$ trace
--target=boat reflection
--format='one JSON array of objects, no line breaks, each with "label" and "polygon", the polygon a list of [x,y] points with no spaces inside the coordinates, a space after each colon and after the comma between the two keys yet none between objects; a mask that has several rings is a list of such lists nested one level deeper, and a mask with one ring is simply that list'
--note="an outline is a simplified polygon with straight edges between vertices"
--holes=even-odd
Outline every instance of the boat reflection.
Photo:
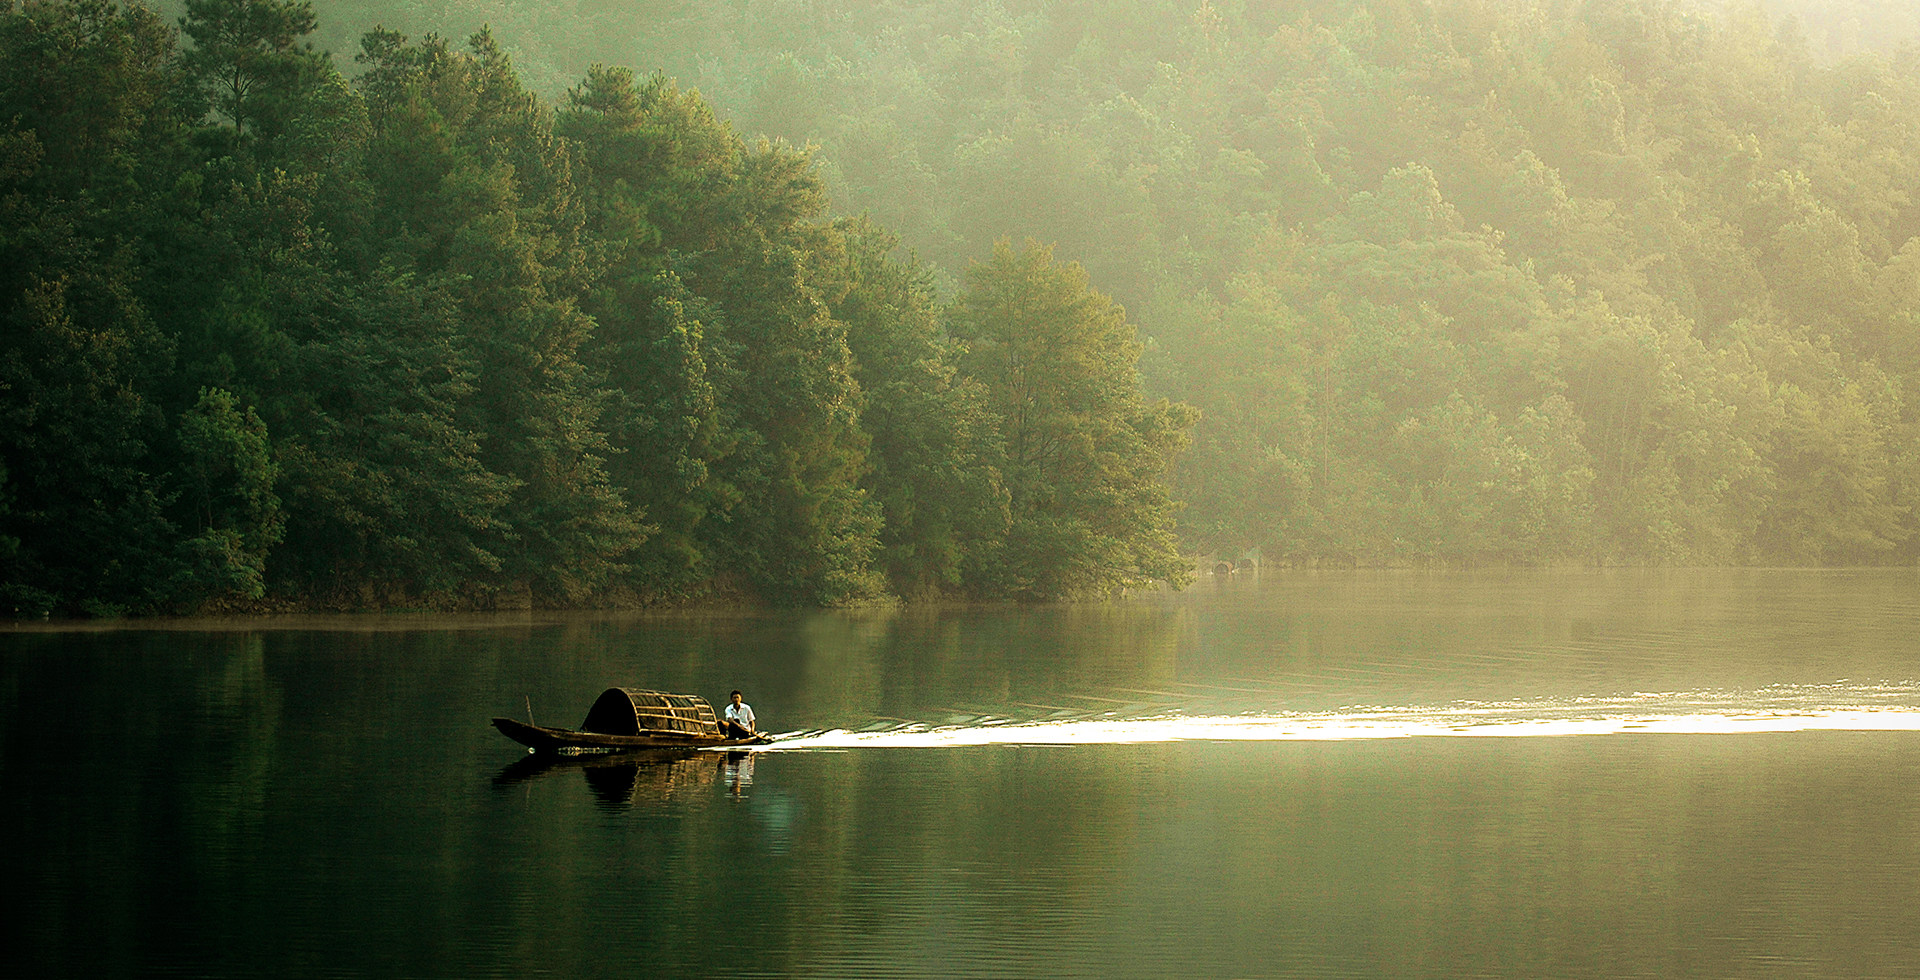
[{"label": "boat reflection", "polygon": [[[717,775],[725,772],[728,787],[738,782],[737,765],[728,758],[741,753],[718,753],[691,751],[658,751],[570,756],[532,753],[503,768],[494,778],[493,785],[502,788],[530,783],[558,772],[579,771],[599,806],[621,810],[636,805],[654,805],[682,798],[711,787]],[[750,764],[745,782],[751,783]]]}]

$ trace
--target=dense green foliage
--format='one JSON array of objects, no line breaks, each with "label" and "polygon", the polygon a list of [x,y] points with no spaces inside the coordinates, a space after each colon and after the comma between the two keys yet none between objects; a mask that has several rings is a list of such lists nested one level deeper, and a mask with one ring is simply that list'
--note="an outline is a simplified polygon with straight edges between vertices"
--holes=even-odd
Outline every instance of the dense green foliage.
[{"label": "dense green foliage", "polygon": [[1076,596],[1178,574],[1177,550],[1307,563],[1878,563],[1920,558],[1920,49],[1890,45],[1911,10],[1875,0],[1151,0],[1147,2],[858,0],[319,2],[190,0],[181,40],[148,12],[77,0],[0,7],[0,314],[7,318],[0,456],[0,587],[19,608],[163,608],[275,595],[373,603],[645,600],[727,589],[810,604],[879,595]]},{"label": "dense green foliage", "polygon": [[[0,1],[0,607],[13,614],[242,608],[267,604],[488,606],[663,601],[712,593],[824,605],[899,594],[1037,598],[1098,594],[1156,579],[1180,581],[1162,476],[1191,421],[1178,409],[1143,402],[1131,327],[1079,268],[1033,250],[1018,268],[983,265],[972,289],[984,295],[1046,279],[1066,304],[1099,312],[1098,358],[1085,363],[1104,400],[1074,408],[1103,441],[1058,504],[1071,536],[1011,549],[1007,538],[1044,510],[1030,465],[1006,459],[1004,381],[970,374],[923,268],[899,258],[894,238],[866,221],[833,220],[814,159],[781,143],[743,141],[691,90],[596,65],[554,105],[530,92],[488,31],[463,46],[376,29],[361,39],[351,81],[304,39],[317,20],[302,0],[187,0],[178,31],[148,8],[99,0]],[[1005,334],[1021,328],[972,302],[968,329]]]},{"label": "dense green foliage", "polygon": [[1148,344],[1142,367],[1150,389],[1204,412],[1174,479],[1185,548],[1311,562],[1841,563],[1911,561],[1919,554],[1920,201],[1920,49],[1892,46],[1889,32],[1913,31],[1912,4],[1866,0],[1219,0],[826,1],[578,3],[449,3],[443,13],[528,23],[526,57],[561,70],[577,57],[660,65],[696,83],[744,129],[817,144],[836,197],[896,231],[938,270],[960,271],[1002,237],[1048,240],[1125,306]]}]

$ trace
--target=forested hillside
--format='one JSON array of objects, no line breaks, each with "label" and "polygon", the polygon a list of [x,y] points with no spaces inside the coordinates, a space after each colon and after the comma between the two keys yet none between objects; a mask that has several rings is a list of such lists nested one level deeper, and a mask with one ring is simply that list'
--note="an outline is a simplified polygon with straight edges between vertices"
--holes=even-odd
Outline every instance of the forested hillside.
[{"label": "forested hillside", "polygon": [[[986,247],[951,311],[938,306],[921,267],[895,257],[895,239],[869,221],[830,219],[823,185],[807,153],[735,135],[695,92],[621,68],[593,68],[554,105],[529,92],[492,35],[461,44],[379,30],[365,35],[348,77],[302,39],[317,25],[308,5],[277,0],[189,0],[180,32],[148,8],[93,0],[0,4],[0,611],[16,615],[174,611],[283,605],[476,607],[657,602],[707,594],[822,605],[895,594],[1030,598],[1090,595],[1186,574],[1171,535],[1173,504],[1159,480],[1192,424],[1191,410],[1142,398],[1134,327],[1079,269],[1039,245]],[[947,315],[969,344],[948,339]]]},{"label": "forested hillside", "polygon": [[1306,562],[1856,563],[1913,560],[1920,482],[1912,388],[1920,367],[1920,210],[1920,60],[1912,46],[1837,62],[1808,46],[1808,29],[1844,12],[1891,49],[1906,5],[1688,0],[1276,0],[1272,2],[853,2],[460,4],[440,9],[527,23],[527,56],[562,67],[572,58],[661,65],[697,86],[743,130],[817,144],[828,183],[845,209],[868,212],[938,268],[957,271],[1002,235],[1048,240],[1123,304],[1148,338],[1151,387],[1204,413],[1175,479],[1186,547]]},{"label": "forested hillside", "polygon": [[[592,601],[733,587],[785,601],[828,602],[883,592],[1045,597],[1177,574],[1170,515],[1184,549],[1299,563],[1908,564],[1920,555],[1920,395],[1920,54],[1891,42],[1904,8],[1857,2],[1875,42],[1840,45],[1763,5],[1711,0],[1013,0],[445,1],[325,0],[314,37],[332,64],[289,39],[230,53],[190,19],[180,58],[161,24],[132,11],[113,33],[32,26],[97,3],[9,6],[5,51],[7,316],[38,330],[9,404],[41,385],[35,424],[9,427],[6,536],[42,564],[78,512],[115,514],[82,548],[97,561],[15,575],[12,595],[127,596],[171,567],[168,596],[272,594]],[[304,9],[247,0],[195,0],[201,25],[228,9]]]}]

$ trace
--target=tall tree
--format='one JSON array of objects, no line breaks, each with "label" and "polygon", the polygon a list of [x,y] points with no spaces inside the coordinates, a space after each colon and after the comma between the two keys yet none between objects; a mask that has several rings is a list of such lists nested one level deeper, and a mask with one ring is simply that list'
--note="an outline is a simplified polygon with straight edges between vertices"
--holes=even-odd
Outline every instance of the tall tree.
[{"label": "tall tree", "polygon": [[[727,351],[725,311],[690,289],[678,270],[688,264],[677,250],[662,247],[669,234],[679,247],[693,246],[669,211],[697,201],[704,174],[696,160],[719,166],[727,159],[725,139],[715,139],[717,152],[709,157],[697,149],[708,140],[673,125],[686,117],[672,111],[682,100],[658,77],[637,88],[629,71],[595,66],[558,115],[557,130],[579,148],[590,219],[589,232],[605,256],[605,271],[585,297],[585,307],[598,326],[583,357],[610,389],[604,425],[613,450],[608,469],[615,483],[658,530],[635,554],[632,583],[643,591],[670,595],[700,588],[711,581],[722,561],[716,547],[742,496],[724,474],[724,464],[743,438],[730,397],[735,373]],[[682,153],[691,165],[673,165]]]},{"label": "tall tree", "polygon": [[879,559],[896,593],[917,598],[964,591],[967,568],[994,566],[1009,523],[1007,495],[998,465],[997,432],[982,383],[959,372],[960,347],[943,333],[939,307],[923,266],[891,258],[898,240],[860,218],[839,223],[845,237],[845,279],[850,285],[833,310],[844,323],[863,396],[862,426],[871,434],[870,469],[863,482],[883,514]]},{"label": "tall tree", "polygon": [[369,163],[375,219],[367,231],[387,241],[383,262],[423,276],[445,289],[459,309],[465,347],[476,358],[470,424],[482,437],[477,458],[487,470],[512,479],[511,535],[498,546],[502,586],[541,601],[580,601],[611,581],[649,531],[606,475],[607,439],[600,423],[606,395],[580,357],[596,326],[579,299],[595,274],[585,232],[585,205],[574,176],[577,154],[553,129],[553,117],[520,83],[507,56],[484,30],[459,54],[432,35],[413,45],[391,31],[369,34],[362,55],[372,131]]},{"label": "tall tree", "polygon": [[[787,602],[834,603],[869,598],[885,588],[872,567],[881,517],[861,482],[867,468],[868,434],[860,424],[861,399],[845,324],[833,317],[833,302],[845,292],[839,235],[824,223],[828,201],[811,155],[777,143],[746,144],[695,94],[657,76],[636,87],[627,72],[597,68],[573,94],[560,130],[579,140],[611,269],[592,308],[610,324],[603,358],[612,376],[632,383],[623,431],[667,434],[669,454],[690,463],[667,483],[640,488],[647,496],[672,495],[676,485],[690,490],[667,514],[689,507],[706,522],[702,560],[718,561],[762,595]],[[711,383],[719,403],[709,412],[701,387]]]},{"label": "tall tree", "polygon": [[17,543],[0,571],[0,602],[24,613],[137,610],[164,607],[179,568],[179,536],[167,513],[163,459],[168,414],[160,396],[175,350],[138,296],[140,246],[127,221],[165,179],[184,124],[173,94],[172,34],[149,10],[93,0],[0,7],[0,464],[7,472],[8,511],[0,516],[0,536]]},{"label": "tall tree", "polygon": [[265,426],[251,407],[241,410],[232,394],[217,388],[203,389],[196,405],[179,419],[175,432],[179,451],[179,494],[187,514],[184,526],[190,533],[185,548],[193,560],[183,597],[197,606],[230,598],[257,599],[265,595],[265,564],[269,551],[284,537],[284,519],[274,487],[277,474]]},{"label": "tall tree", "polygon": [[308,0],[186,0],[187,16],[181,20],[182,31],[194,44],[183,56],[183,63],[199,82],[214,111],[231,123],[237,135],[258,131],[264,135],[277,135],[293,123],[299,108],[296,96],[309,80],[325,71],[324,57],[299,41],[315,29],[317,22]]},{"label": "tall tree", "polygon": [[1174,502],[1160,478],[1185,443],[1197,414],[1191,407],[1143,397],[1137,365],[1142,349],[1122,309],[1091,287],[1086,272],[1075,263],[1056,263],[1050,247],[1031,242],[1018,250],[1003,239],[989,258],[969,270],[966,290],[952,316],[952,335],[968,347],[961,366],[987,389],[989,406],[999,418],[1002,470],[1011,499],[1011,525],[1003,560],[974,570],[974,580],[987,591],[1023,598],[1099,595],[1158,579],[1180,585],[1189,573],[1173,539]]}]

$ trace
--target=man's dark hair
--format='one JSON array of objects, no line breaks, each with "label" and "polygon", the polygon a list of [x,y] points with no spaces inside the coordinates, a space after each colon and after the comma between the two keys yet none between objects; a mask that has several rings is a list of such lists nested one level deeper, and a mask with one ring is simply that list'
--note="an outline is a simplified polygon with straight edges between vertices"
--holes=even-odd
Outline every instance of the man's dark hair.
[{"label": "man's dark hair", "polygon": [[743,693],[738,690],[734,690],[730,692],[730,697],[733,695],[740,695]]}]

